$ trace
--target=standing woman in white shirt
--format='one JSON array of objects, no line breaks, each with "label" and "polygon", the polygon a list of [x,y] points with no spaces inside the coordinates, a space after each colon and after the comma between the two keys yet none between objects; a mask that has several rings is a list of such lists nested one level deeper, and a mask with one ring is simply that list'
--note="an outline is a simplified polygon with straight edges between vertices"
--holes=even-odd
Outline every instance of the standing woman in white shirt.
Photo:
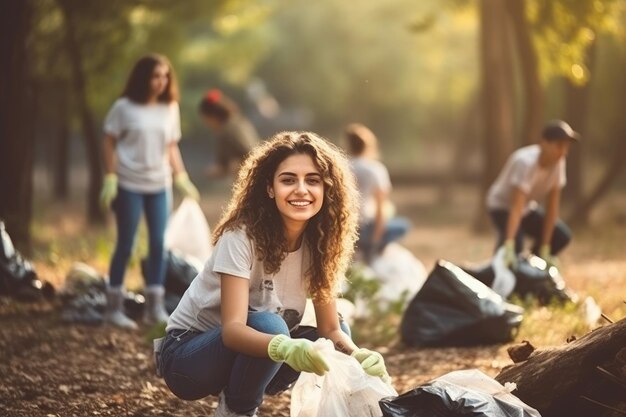
[{"label": "standing woman in white shirt", "polygon": [[124,90],[108,112],[104,124],[104,138],[103,153],[105,176],[100,198],[103,207],[112,209],[115,214],[117,226],[117,242],[110,266],[105,321],[119,327],[133,329],[137,327],[136,323],[123,313],[123,279],[135,240],[136,232],[142,211],[145,215],[149,233],[149,248],[147,272],[146,305],[144,320],[148,324],[167,321],[168,316],[163,303],[164,293],[163,281],[165,272],[164,249],[164,237],[166,222],[169,215],[172,175],[176,186],[183,195],[198,199],[198,191],[188,178],[178,145],[181,135],[177,85],[171,64],[165,56],[150,54],[139,59],[133,67]]}]

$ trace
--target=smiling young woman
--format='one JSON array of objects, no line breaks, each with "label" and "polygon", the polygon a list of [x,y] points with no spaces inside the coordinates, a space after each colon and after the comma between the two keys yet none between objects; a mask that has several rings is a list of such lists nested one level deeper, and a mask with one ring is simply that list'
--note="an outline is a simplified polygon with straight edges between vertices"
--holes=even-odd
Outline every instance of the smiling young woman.
[{"label": "smiling young woman", "polygon": [[[338,317],[334,294],[352,256],[356,234],[356,214],[357,194],[347,160],[338,148],[313,133],[283,132],[256,147],[241,168],[229,206],[215,229],[213,237],[215,248],[203,271],[195,278],[168,322],[167,333],[158,357],[157,367],[172,391],[181,398],[190,400],[220,394],[216,417],[254,415],[265,394],[276,394],[288,388],[302,372],[325,373],[328,369],[326,361],[311,345],[320,336],[332,340],[337,350],[354,356],[371,376],[387,377],[384,361],[380,353],[358,348],[350,339],[348,326]],[[308,294],[312,296],[318,327],[299,326]]]}]

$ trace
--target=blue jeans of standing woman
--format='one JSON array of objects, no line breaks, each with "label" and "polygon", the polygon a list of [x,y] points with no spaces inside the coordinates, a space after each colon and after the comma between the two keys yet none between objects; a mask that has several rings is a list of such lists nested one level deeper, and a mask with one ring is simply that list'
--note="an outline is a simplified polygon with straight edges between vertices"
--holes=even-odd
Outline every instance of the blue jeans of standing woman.
[{"label": "blue jeans of standing woman", "polygon": [[149,238],[149,250],[146,275],[147,286],[163,284],[165,272],[164,249],[164,241],[165,229],[169,213],[169,197],[170,193],[166,190],[154,193],[143,193],[128,191],[118,186],[118,194],[112,205],[116,217],[117,229],[117,244],[111,262],[109,274],[109,286],[114,287],[122,286],[125,273],[136,239],[137,230],[142,211],[145,215]]},{"label": "blue jeans of standing woman", "polygon": [[[230,349],[224,345],[222,338],[222,327],[203,332],[188,330],[170,330],[161,349],[159,368],[170,390],[178,397],[187,400],[195,400],[210,395],[217,395],[223,390],[229,410],[239,414],[250,413],[262,404],[264,394],[275,395],[285,390],[298,379],[299,373],[286,364],[275,362],[268,358],[252,357]],[[314,341],[319,337],[316,327],[300,326],[290,334],[287,324],[281,316],[274,313],[252,311],[248,313],[247,325],[258,331],[272,335],[283,334],[295,338],[303,338]],[[349,335],[349,327],[340,320],[342,330]]]},{"label": "blue jeans of standing woman", "polygon": [[[541,207],[530,211],[522,217],[515,239],[515,247],[516,253],[520,253],[523,248],[524,237],[529,235],[533,240],[533,245],[531,253],[538,255],[542,239],[545,214]],[[570,230],[564,222],[557,218],[552,235],[551,242],[551,255],[556,255],[570,242],[572,235]],[[509,210],[491,210],[489,213],[498,233],[496,246],[496,250],[504,243],[508,221],[509,214]]]},{"label": "blue jeans of standing woman", "polygon": [[359,226],[359,237],[356,246],[368,259],[377,254],[381,253],[388,244],[401,238],[407,233],[410,228],[410,224],[408,220],[402,217],[395,217],[388,220],[385,224],[384,231],[380,241],[375,244],[372,241],[372,237],[374,230],[375,223],[373,222],[366,223]]}]

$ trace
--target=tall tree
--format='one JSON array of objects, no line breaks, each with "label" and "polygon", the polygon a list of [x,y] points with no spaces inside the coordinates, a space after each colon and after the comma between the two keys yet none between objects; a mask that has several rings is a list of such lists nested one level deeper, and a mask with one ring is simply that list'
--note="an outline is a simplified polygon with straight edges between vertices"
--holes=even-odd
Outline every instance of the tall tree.
[{"label": "tall tree", "polygon": [[530,144],[536,142],[540,134],[544,116],[544,105],[543,90],[540,79],[538,57],[533,41],[529,23],[526,14],[526,0],[510,0],[503,2],[507,5],[508,16],[513,30],[522,76],[523,111],[521,129],[521,144]]},{"label": "tall tree", "polygon": [[33,0],[25,0],[16,2],[2,2],[0,13],[0,54],[3,58],[0,76],[0,219],[4,219],[8,230],[17,246],[28,250],[30,243],[29,229],[32,212],[31,206],[32,192],[33,143],[34,137],[32,118],[34,117],[34,94],[29,77],[27,50],[33,15]]},{"label": "tall tree", "polygon": [[[510,36],[507,30],[505,4],[498,0],[480,0],[480,25],[481,34],[480,38],[481,70],[481,83],[483,94],[482,102],[483,136],[484,161],[481,185],[482,194],[483,198],[489,187],[498,174],[506,159],[513,148],[513,106],[511,98],[512,94],[512,72],[509,63],[511,58],[509,44]],[[483,204],[481,199],[480,217],[476,221],[476,228],[484,228],[486,222],[484,216]]]}]

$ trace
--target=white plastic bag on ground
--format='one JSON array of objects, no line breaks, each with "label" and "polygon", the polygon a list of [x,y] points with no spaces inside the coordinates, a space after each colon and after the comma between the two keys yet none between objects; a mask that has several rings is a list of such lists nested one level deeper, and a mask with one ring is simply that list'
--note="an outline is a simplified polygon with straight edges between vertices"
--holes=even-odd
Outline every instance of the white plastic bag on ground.
[{"label": "white plastic bag on ground", "polygon": [[326,339],[318,339],[315,343],[315,347],[321,351],[329,366],[329,371],[324,376],[303,372],[292,389],[290,417],[381,417],[382,415],[378,402],[381,398],[389,396],[396,396],[397,392],[390,385],[383,382],[380,378],[367,375],[363,370],[357,360],[334,349],[331,341]]},{"label": "white plastic bag on ground", "polygon": [[502,245],[496,252],[492,259],[491,263],[494,273],[494,280],[491,287],[497,294],[506,299],[513,291],[516,284],[516,278],[514,272],[505,264],[505,249]]},{"label": "white plastic bag on ground", "polygon": [[207,260],[210,255],[212,250],[210,229],[203,212],[197,201],[190,198],[185,198],[170,217],[165,234],[165,248],[172,250],[177,250],[185,255],[194,257],[203,263]]},{"label": "white plastic bag on ground", "polygon": [[375,258],[371,264],[371,268],[381,284],[381,288],[377,295],[377,297],[381,303],[387,303],[395,301],[404,293],[407,301],[413,298],[425,282],[427,276],[427,272],[422,262],[418,259],[407,249],[395,242],[391,242],[386,246],[381,255]]}]

